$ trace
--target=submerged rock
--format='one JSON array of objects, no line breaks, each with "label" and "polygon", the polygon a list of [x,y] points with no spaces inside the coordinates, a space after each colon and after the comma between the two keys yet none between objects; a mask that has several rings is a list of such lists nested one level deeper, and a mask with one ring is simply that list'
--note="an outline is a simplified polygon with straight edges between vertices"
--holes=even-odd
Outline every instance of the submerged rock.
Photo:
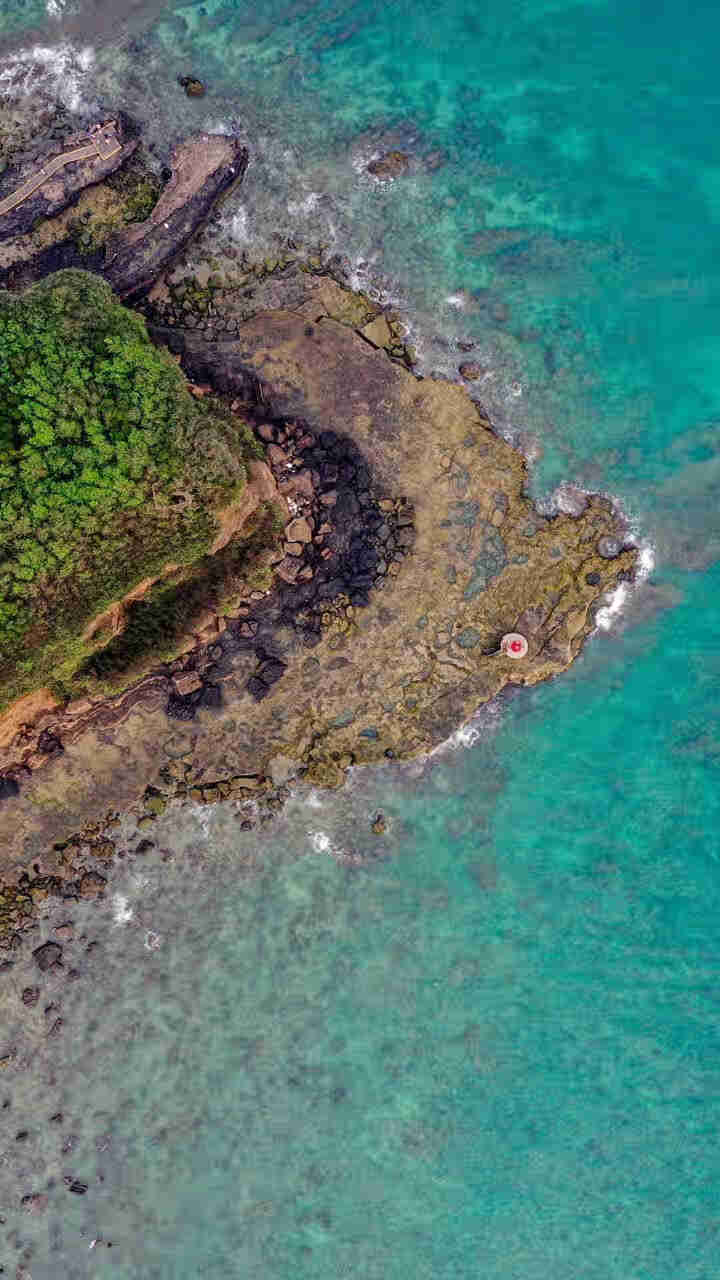
[{"label": "submerged rock", "polygon": [[486,371],[485,367],[477,362],[472,361],[470,362],[465,362],[459,366],[459,372],[462,377],[467,380],[480,380]]},{"label": "submerged rock", "polygon": [[179,76],[178,81],[179,85],[184,89],[187,96],[191,98],[200,98],[205,96],[206,90],[206,85],[198,78],[191,76]]},{"label": "submerged rock", "polygon": [[44,973],[60,965],[62,956],[62,947],[57,943],[49,941],[32,951],[33,956],[39,969]]},{"label": "submerged rock", "polygon": [[373,161],[367,167],[367,171],[374,176],[383,179],[394,179],[408,173],[411,165],[411,157],[407,153],[397,150],[392,150]]}]

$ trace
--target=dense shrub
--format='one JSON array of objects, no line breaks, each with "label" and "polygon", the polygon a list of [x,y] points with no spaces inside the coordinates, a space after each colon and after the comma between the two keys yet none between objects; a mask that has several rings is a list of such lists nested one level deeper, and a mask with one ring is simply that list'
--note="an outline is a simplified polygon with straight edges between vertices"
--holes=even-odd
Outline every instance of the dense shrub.
[{"label": "dense shrub", "polygon": [[99,277],[67,270],[47,279],[20,297],[0,293],[0,706],[83,652],[78,640],[87,621],[144,577],[157,572],[167,561],[190,562],[205,550],[214,533],[213,509],[231,500],[245,482],[244,458],[253,445],[238,424],[193,399],[174,360],[151,344],[142,319],[122,305]]}]

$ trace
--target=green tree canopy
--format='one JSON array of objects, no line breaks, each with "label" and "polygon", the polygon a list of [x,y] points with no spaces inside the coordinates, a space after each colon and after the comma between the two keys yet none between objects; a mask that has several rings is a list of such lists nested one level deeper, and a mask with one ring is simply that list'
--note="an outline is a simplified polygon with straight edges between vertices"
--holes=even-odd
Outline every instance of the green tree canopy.
[{"label": "green tree canopy", "polygon": [[74,653],[83,627],[98,611],[170,560],[188,563],[205,550],[215,529],[213,510],[231,499],[243,485],[250,437],[233,421],[193,399],[172,356],[152,346],[142,318],[122,305],[101,278],[79,271],[63,271],[18,296],[0,292],[0,704],[35,686]]}]

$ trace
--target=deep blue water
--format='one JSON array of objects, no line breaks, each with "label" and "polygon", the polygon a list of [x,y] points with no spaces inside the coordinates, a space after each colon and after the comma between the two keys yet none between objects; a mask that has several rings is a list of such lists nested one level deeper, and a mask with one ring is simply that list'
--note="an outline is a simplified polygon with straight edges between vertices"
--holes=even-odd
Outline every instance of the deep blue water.
[{"label": "deep blue water", "polygon": [[[142,114],[159,144],[191,127],[241,125],[255,156],[224,231],[257,245],[293,228],[334,243],[372,283],[401,300],[414,322],[425,369],[455,370],[458,338],[474,340],[491,374],[481,392],[501,429],[531,448],[539,496],[564,479],[617,493],[656,552],[656,570],[560,681],[516,696],[479,721],[476,739],[414,772],[361,775],[342,796],[300,796],[262,840],[240,835],[221,811],[169,814],[162,835],[176,860],[125,873],[107,906],[79,913],[89,934],[106,925],[102,971],[63,992],[66,1031],[6,1086],[16,1114],[34,1107],[32,1135],[18,1158],[9,1127],[1,1132],[7,1274],[30,1243],[32,1278],[99,1275],[100,1237],[113,1240],[113,1271],[121,1277],[406,1280],[709,1280],[717,1274],[720,1087],[718,772],[720,765],[720,515],[720,326],[717,6],[524,0],[516,2],[249,4],[244,2],[122,12],[97,5],[72,18],[41,16],[43,55],[13,48],[0,87],[23,66],[49,64],[68,101],[102,95]],[[423,152],[443,148],[447,161],[432,173],[379,187],[362,173],[368,157],[394,142]],[[55,1185],[45,1218],[20,1217],[18,1197],[68,1170],[60,1142],[74,1132],[73,1169],[91,1183],[82,1199]],[[337,865],[328,850],[371,845],[370,816],[379,807],[389,815],[388,860],[358,874]],[[190,67],[211,84],[203,103],[187,103],[174,80]],[[5,1010],[10,1032],[30,1036],[11,1002],[25,983],[18,973]],[[67,1115],[62,1135],[44,1122],[58,1108]]]}]

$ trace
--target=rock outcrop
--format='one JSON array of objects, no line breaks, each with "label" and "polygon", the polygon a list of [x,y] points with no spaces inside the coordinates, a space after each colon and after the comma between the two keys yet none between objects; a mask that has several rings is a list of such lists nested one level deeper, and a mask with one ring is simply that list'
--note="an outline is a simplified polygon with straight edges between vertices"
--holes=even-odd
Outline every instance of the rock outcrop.
[{"label": "rock outcrop", "polygon": [[[193,237],[219,199],[246,172],[248,152],[235,138],[224,135],[198,134],[176,146],[171,157],[171,177],[148,216],[137,222],[137,205],[145,202],[150,187],[155,195],[158,180],[145,169],[140,151],[122,175],[127,191],[116,181],[115,188],[102,181],[126,164],[138,147],[138,139],[131,135],[132,126],[122,117],[113,122],[104,156],[96,152],[97,131],[70,137],[28,154],[28,159],[6,171],[0,182],[0,286],[17,290],[65,267],[79,267],[102,275],[122,298],[138,298]],[[22,193],[42,177],[41,171],[85,150],[88,157],[64,163],[25,198]]]},{"label": "rock outcrop", "polygon": [[122,298],[134,297],[149,288],[162,269],[184,246],[207,217],[220,195],[243,176],[248,163],[248,152],[235,138],[223,135],[200,134],[182,143],[173,150],[172,175],[147,221],[129,227],[109,243],[101,271],[104,277]]},{"label": "rock outcrop", "polygon": [[[234,338],[155,329],[181,356],[192,379],[257,405],[259,429],[278,487],[288,504],[286,571],[271,594],[234,619],[168,692],[168,675],[147,678],[148,702],[138,690],[124,695],[122,720],[107,719],[109,734],[90,717],[84,734],[64,741],[65,752],[22,781],[20,794],[5,803],[15,822],[5,855],[12,861],[34,856],[93,814],[131,803],[157,774],[157,742],[171,763],[182,756],[183,772],[177,791],[204,802],[266,790],[280,760],[291,774],[322,785],[339,785],[351,764],[412,757],[434,747],[507,684],[532,684],[563,671],[594,626],[594,610],[605,592],[632,575],[636,556],[618,511],[602,496],[589,497],[570,514],[542,516],[528,499],[525,460],[495,433],[462,386],[418,376],[356,329],[368,326],[366,308],[350,307],[353,295],[327,279],[297,297],[297,305],[233,320]],[[512,630],[527,638],[528,657],[516,661],[501,651],[501,637]]]}]

